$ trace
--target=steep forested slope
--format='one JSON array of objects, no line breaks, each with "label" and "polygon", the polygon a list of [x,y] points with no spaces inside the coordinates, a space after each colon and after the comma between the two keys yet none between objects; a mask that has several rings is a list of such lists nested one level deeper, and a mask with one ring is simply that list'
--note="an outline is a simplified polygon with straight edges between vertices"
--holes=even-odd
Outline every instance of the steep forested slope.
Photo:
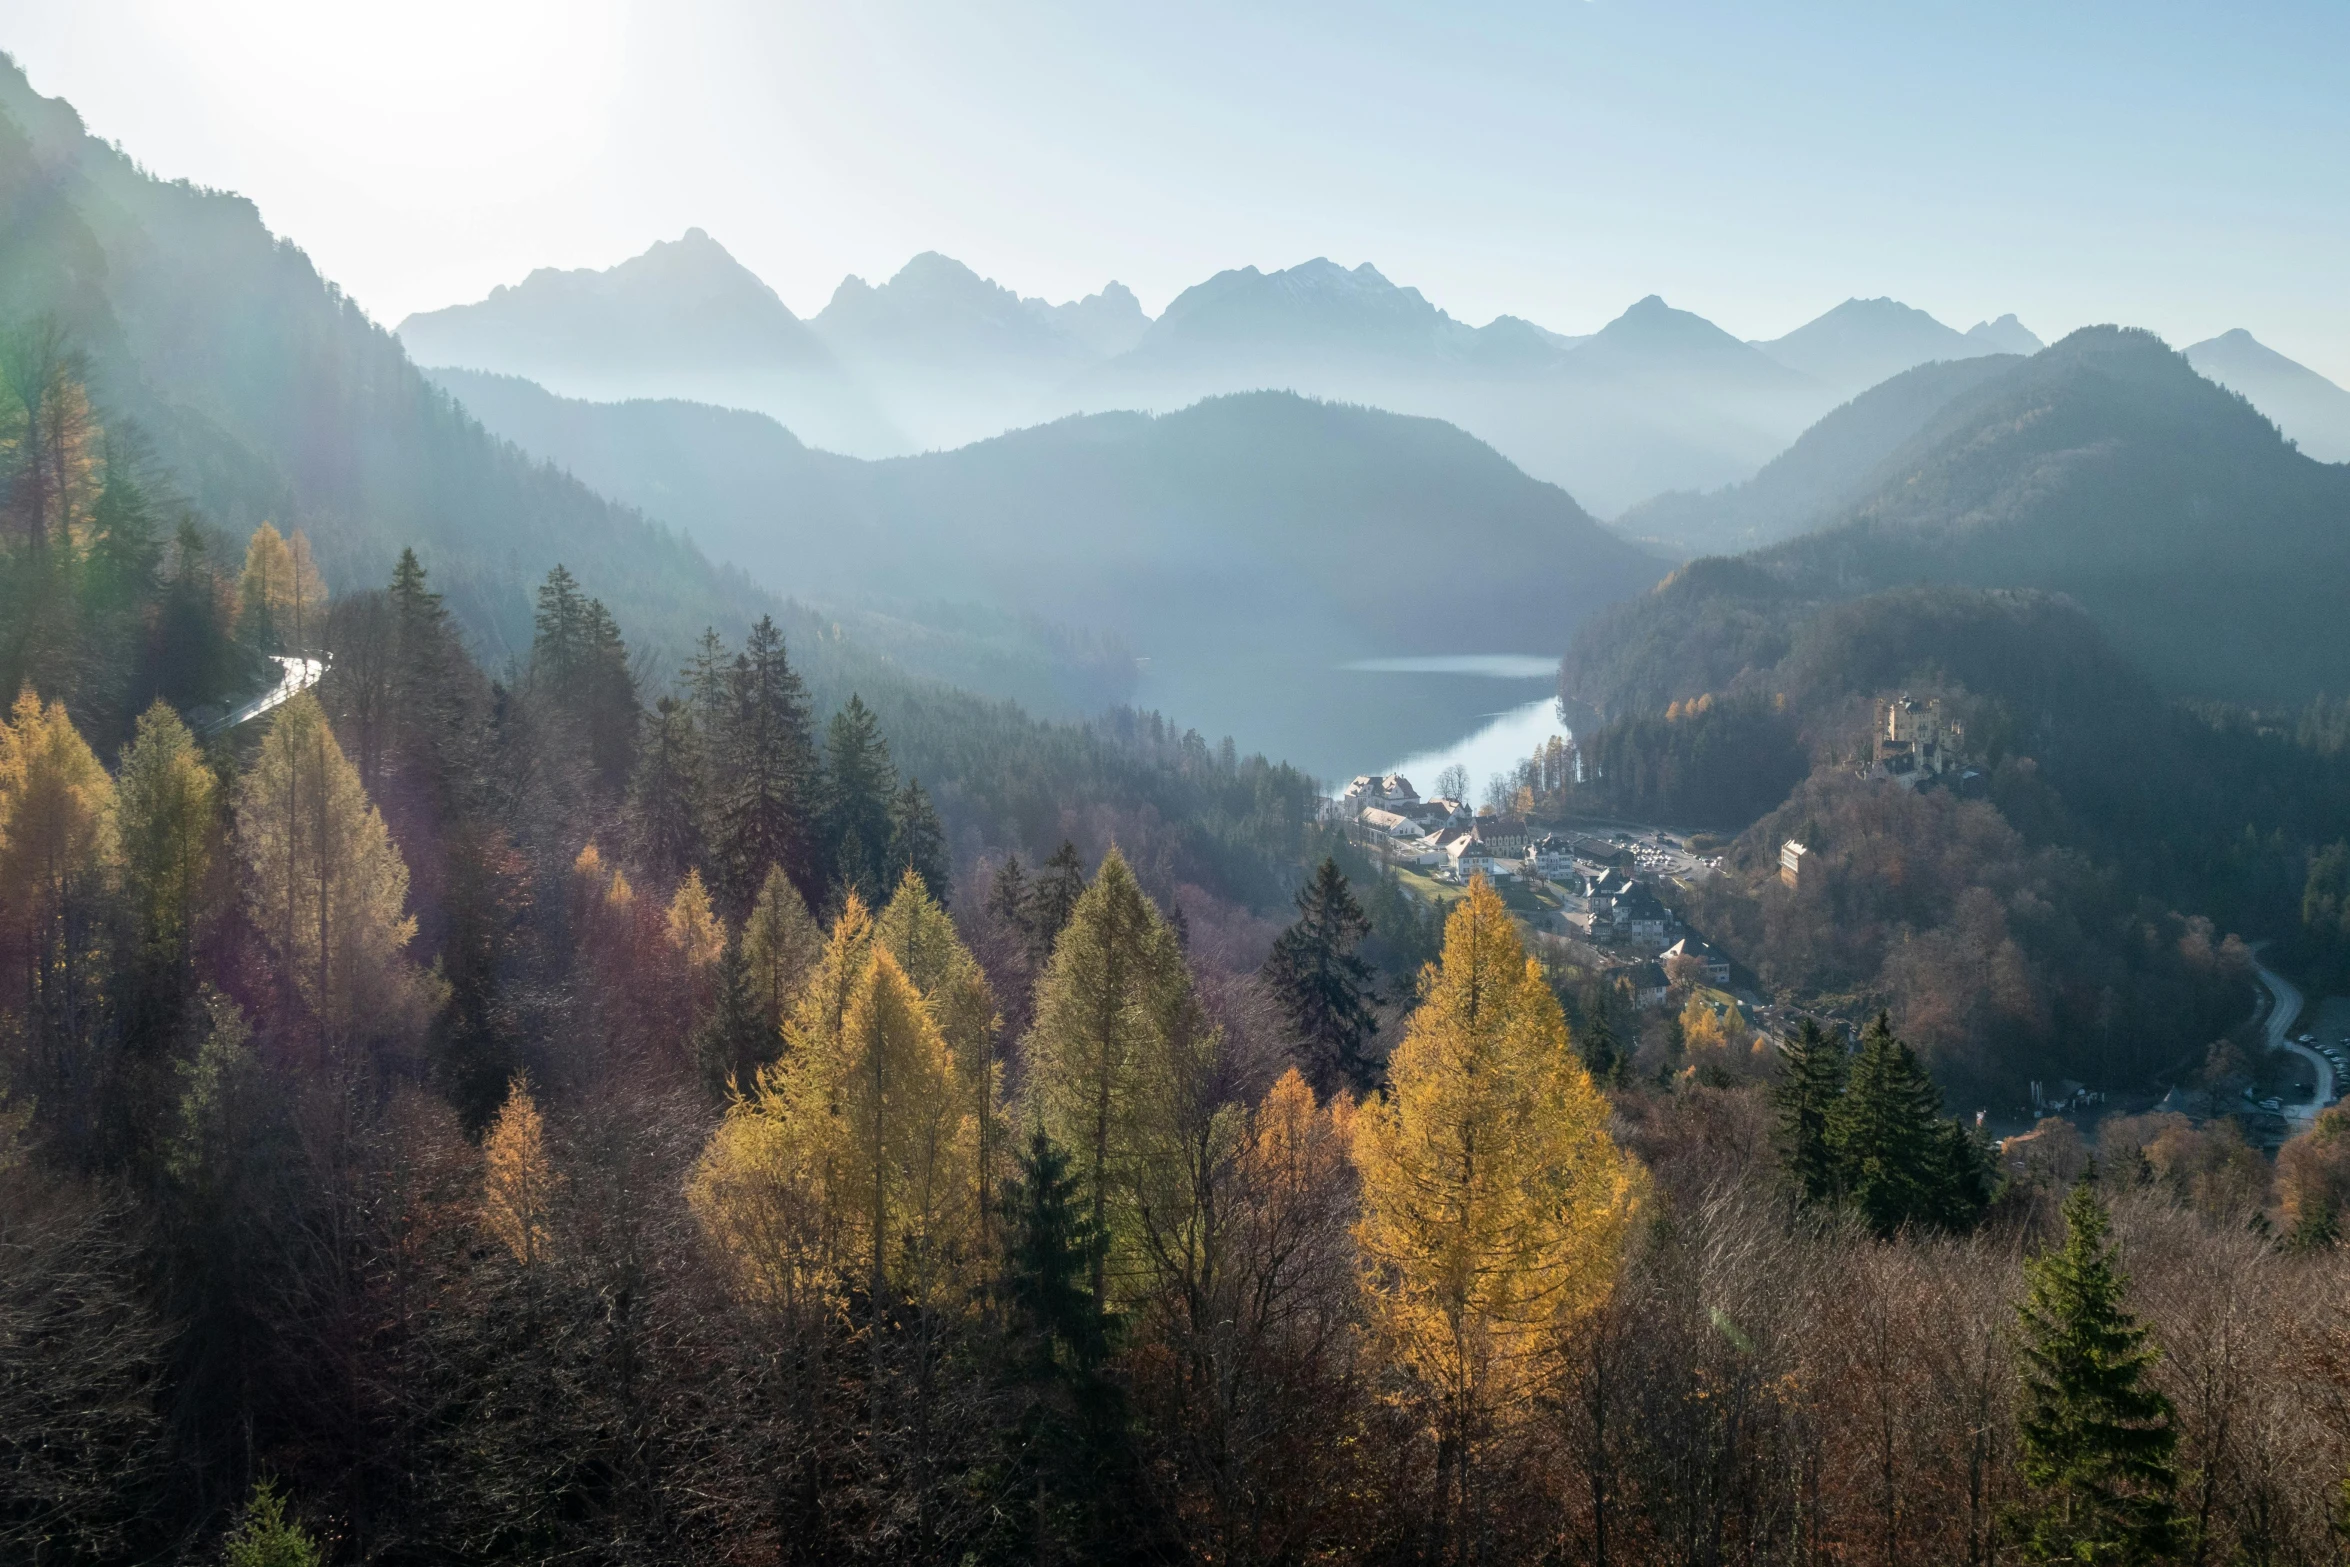
[{"label": "steep forested slope", "polygon": [[1765,552],[1756,563],[1791,583],[1822,594],[1844,594],[1918,580],[2062,591],[2079,601],[2124,651],[2171,689],[2244,699],[2297,700],[2350,686],[2350,642],[2339,634],[2343,587],[2350,582],[2350,472],[2303,457],[2250,404],[2202,379],[2185,360],[2144,331],[2086,328],[1946,408],[1886,468],[1882,483],[1837,525]]},{"label": "steep forested slope", "polygon": [[205,515],[238,537],[265,517],[310,533],[331,586],[380,582],[400,547],[414,544],[475,634],[498,659],[529,643],[527,587],[560,558],[633,628],[678,644],[706,621],[740,622],[761,597],[713,568],[692,546],[491,437],[413,369],[398,344],[320,275],[297,247],[271,234],[246,198],[150,178],[122,152],[86,134],[69,105],[37,96],[13,63],[0,64],[0,192],[10,219],[0,230],[0,264],[10,316],[53,312],[91,356],[94,393],[149,432],[162,465]]}]

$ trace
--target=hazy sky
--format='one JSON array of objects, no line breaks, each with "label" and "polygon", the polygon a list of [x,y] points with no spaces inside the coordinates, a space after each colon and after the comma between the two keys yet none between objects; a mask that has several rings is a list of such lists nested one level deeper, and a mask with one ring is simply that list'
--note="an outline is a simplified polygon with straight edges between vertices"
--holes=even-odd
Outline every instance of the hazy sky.
[{"label": "hazy sky", "polygon": [[2011,309],[2046,337],[2093,320],[2149,325],[2180,345],[2235,325],[2350,383],[2350,4],[1991,3],[1705,4],[1689,0],[1551,0],[1538,4],[1255,4],[805,3],[784,0],[0,0],[0,47],[155,172],[243,191],[380,320],[475,297],[540,265],[604,266],[699,224],[810,314],[847,271],[878,281],[919,249],[943,250],[1022,292],[1064,299],[1121,278],[1155,311],[1183,287],[1229,265],[1367,260],[1471,322],[1508,310],[1562,331],[1588,331],[1651,291],[1748,336],[1775,336],[1850,295],[1892,294],[1961,327]]}]

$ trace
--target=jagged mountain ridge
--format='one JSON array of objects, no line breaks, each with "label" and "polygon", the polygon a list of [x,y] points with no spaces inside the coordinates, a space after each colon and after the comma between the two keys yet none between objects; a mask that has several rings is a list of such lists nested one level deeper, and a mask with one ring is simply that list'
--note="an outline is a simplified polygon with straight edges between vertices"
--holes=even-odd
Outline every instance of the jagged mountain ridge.
[{"label": "jagged mountain ridge", "polygon": [[[675,397],[769,411],[813,445],[869,456],[945,448],[1074,412],[1173,411],[1212,395],[1276,388],[1453,422],[1607,516],[1667,489],[1711,488],[1748,477],[1842,398],[1833,386],[1651,295],[1594,335],[1572,337],[1507,314],[1473,327],[1367,264],[1347,267],[1321,257],[1284,269],[1232,268],[1184,291],[1153,321],[1120,285],[1061,306],[1022,297],[943,255],[924,253],[879,287],[849,278],[805,326],[859,391],[844,407],[875,411],[887,434],[841,430],[838,408],[798,418],[782,398],[742,391],[713,372],[697,383],[616,366],[589,386],[486,347],[451,339],[449,331],[469,318],[434,312],[446,325],[418,328],[427,362],[522,375],[569,395]],[[1935,351],[1983,353],[1985,341],[1936,325]],[[590,322],[575,355],[593,356],[599,327]]]}]

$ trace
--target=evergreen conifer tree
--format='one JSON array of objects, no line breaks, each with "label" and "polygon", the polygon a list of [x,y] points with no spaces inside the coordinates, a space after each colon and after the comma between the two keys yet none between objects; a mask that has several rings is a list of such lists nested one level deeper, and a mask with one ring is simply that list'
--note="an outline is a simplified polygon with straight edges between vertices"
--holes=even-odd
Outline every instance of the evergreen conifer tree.
[{"label": "evergreen conifer tree", "polygon": [[879,906],[896,880],[888,861],[891,839],[890,804],[898,786],[895,773],[872,711],[853,693],[848,704],[833,716],[827,727],[825,750],[825,830],[834,887],[854,891],[870,905]]},{"label": "evergreen conifer tree", "polygon": [[2149,1379],[2160,1353],[2123,1301],[2127,1281],[2108,1242],[2108,1217],[2090,1172],[2077,1184],[2065,1203],[2066,1239],[2061,1247],[2027,1264],[2028,1294],[2019,1307],[2024,1402],[2018,1421],[2023,1474],[2035,1492],[2034,1503],[2015,1518],[2021,1543],[2030,1560],[2131,1565],[2165,1559],[2177,1549],[2181,1531],[2177,1507],[2176,1433],[2170,1401]]},{"label": "evergreen conifer tree", "polygon": [[1778,1136],[1783,1167],[1799,1202],[1806,1205],[1832,1205],[1841,1198],[1841,1166],[1831,1139],[1831,1124],[1847,1085],[1848,1063],[1843,1041],[1827,1037],[1814,1020],[1806,1018],[1784,1049],[1780,1078],[1771,1095],[1778,1114]]},{"label": "evergreen conifer tree", "polygon": [[1306,1075],[1318,1094],[1325,1097],[1341,1086],[1359,1094],[1370,1089],[1374,1073],[1362,1050],[1378,1029],[1372,971],[1354,951],[1371,928],[1334,858],[1326,857],[1294,901],[1300,917],[1276,939],[1262,972],[1303,1050]]},{"label": "evergreen conifer tree", "polygon": [[952,890],[942,824],[918,780],[909,778],[890,803],[890,835],[885,868],[894,879],[911,870],[922,882],[932,897],[944,903]]},{"label": "evergreen conifer tree", "polygon": [[1029,891],[1027,929],[1032,967],[1040,971],[1050,958],[1059,937],[1088,886],[1081,860],[1073,842],[1065,841],[1046,862]]},{"label": "evergreen conifer tree", "polygon": [[1863,1219],[1879,1236],[1889,1236],[1905,1226],[1966,1227],[1976,1215],[1966,1211],[1966,1193],[1955,1188],[1950,1127],[1940,1118],[1941,1094],[1908,1045],[1895,1036],[1882,1012],[1865,1033],[1860,1054],[1852,1064],[1849,1086],[1829,1117],[1829,1133],[1844,1191]]},{"label": "evergreen conifer tree", "polygon": [[710,1008],[695,1035],[695,1054],[705,1082],[720,1098],[749,1094],[755,1089],[758,1070],[773,1058],[778,1041],[775,1028],[763,1019],[745,954],[745,940],[728,943],[715,969]]},{"label": "evergreen conifer tree", "polygon": [[1606,996],[1603,992],[1595,996],[1587,1017],[1574,1035],[1578,1055],[1595,1084],[1604,1088],[1616,1084],[1622,1073],[1625,1059],[1608,1007]]},{"label": "evergreen conifer tree", "polygon": [[717,729],[710,771],[708,839],[721,900],[736,915],[751,907],[770,867],[780,865],[809,904],[820,902],[825,889],[814,852],[813,815],[818,764],[809,732],[805,690],[789,663],[783,639],[770,617],[763,617],[752,629],[726,680],[724,723]]},{"label": "evergreen conifer tree", "polygon": [[703,785],[702,746],[689,705],[665,695],[657,700],[639,760],[629,803],[629,827],[638,862],[659,881],[673,881],[699,860],[701,849],[700,808]]}]

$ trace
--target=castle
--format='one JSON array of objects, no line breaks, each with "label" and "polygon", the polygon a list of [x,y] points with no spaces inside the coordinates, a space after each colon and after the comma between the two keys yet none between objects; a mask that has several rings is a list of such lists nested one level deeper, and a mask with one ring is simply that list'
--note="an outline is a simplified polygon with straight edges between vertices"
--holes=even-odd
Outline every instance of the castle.
[{"label": "castle", "polygon": [[1871,772],[1915,783],[1957,770],[1963,758],[1964,726],[1945,716],[1939,698],[1921,702],[1906,694],[1877,700]]}]

